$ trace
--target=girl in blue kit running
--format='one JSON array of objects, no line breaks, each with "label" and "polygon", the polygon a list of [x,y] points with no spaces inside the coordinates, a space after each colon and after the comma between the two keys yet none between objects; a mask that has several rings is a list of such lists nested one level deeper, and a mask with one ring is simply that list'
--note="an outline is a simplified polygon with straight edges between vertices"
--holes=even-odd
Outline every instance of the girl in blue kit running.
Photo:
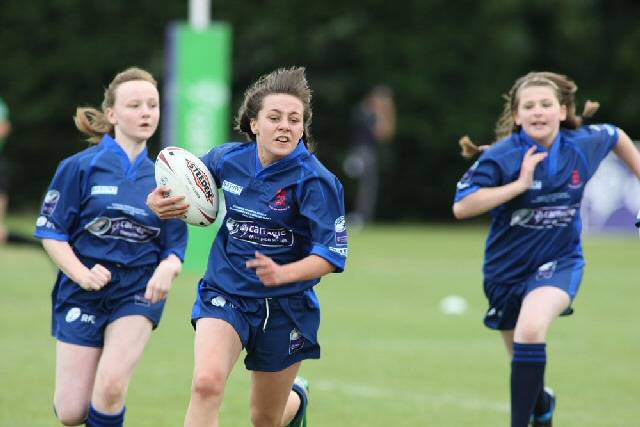
[{"label": "girl in blue kit running", "polygon": [[60,270],[53,293],[52,335],[57,339],[54,408],[59,421],[65,425],[86,425],[92,427],[122,426],[124,422],[126,392],[132,375],[152,332],[159,323],[167,294],[181,269],[187,238],[185,224],[179,220],[161,220],[145,205],[146,195],[155,188],[154,165],[147,155],[146,142],[155,132],[159,118],[159,96],[154,78],[147,72],[137,68],[130,68],[118,74],[106,89],[101,111],[91,108],[77,108],[75,124],[95,145],[61,162],[45,196],[35,234]]},{"label": "girl in blue kit running", "polygon": [[[245,366],[252,371],[251,420],[255,426],[306,426],[305,411],[307,401],[306,384],[295,380],[303,359],[320,358],[320,348],[317,337],[320,320],[319,303],[313,288],[325,274],[343,271],[347,254],[347,243],[342,184],[309,151],[311,116],[311,95],[303,68],[280,69],[262,77],[247,90],[237,116],[237,129],[249,136],[250,142],[225,144],[212,150],[202,158],[224,194],[227,213],[211,249],[207,271],[198,286],[192,317],[195,328],[195,365],[190,402],[184,426],[216,426],[227,379],[242,350],[246,348]],[[158,188],[148,197],[148,204],[162,218],[176,218],[184,215],[187,207],[179,197],[164,198],[167,188]]]},{"label": "girl in blue kit running", "polygon": [[[575,113],[576,84],[565,76],[548,72],[532,72],[518,79],[508,94],[505,109],[497,125],[498,142],[484,149],[479,159],[458,182],[453,211],[456,218],[463,219],[490,212],[492,221],[486,244],[484,267],[484,290],[490,304],[484,322],[489,328],[500,330],[512,359],[511,370],[511,427],[551,426],[555,400],[554,393],[543,385],[546,362],[545,342],[549,326],[559,315],[572,313],[571,304],[579,289],[585,263],[582,255],[580,208],[585,184],[593,175],[602,159],[612,150],[640,177],[640,156],[629,137],[620,129],[608,124],[583,126]],[[463,154],[471,155],[479,149],[463,137]]]}]

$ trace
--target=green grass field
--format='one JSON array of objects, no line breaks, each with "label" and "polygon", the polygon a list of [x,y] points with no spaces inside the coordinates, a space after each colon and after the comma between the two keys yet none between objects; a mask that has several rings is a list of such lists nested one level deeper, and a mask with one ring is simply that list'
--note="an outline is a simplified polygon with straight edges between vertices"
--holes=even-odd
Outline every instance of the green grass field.
[{"label": "green grass field", "polygon": [[[508,378],[509,362],[498,334],[484,328],[481,321],[486,305],[481,289],[481,258],[486,230],[480,226],[378,226],[350,237],[350,255],[346,273],[325,278],[317,288],[324,309],[320,337],[323,348],[322,360],[305,362],[301,371],[311,382],[310,427],[469,426],[479,427],[508,426]],[[558,393],[558,410],[554,425],[562,427],[631,427],[640,425],[640,377],[636,371],[640,353],[638,302],[640,298],[636,261],[640,243],[637,238],[586,237],[585,244],[587,267],[574,316],[558,321],[549,333],[547,381]],[[50,336],[50,293],[56,269],[38,248],[0,247],[0,263],[2,294],[0,301],[0,379],[0,426],[57,426],[51,410],[55,360],[54,341]],[[160,328],[155,332],[129,389],[127,425],[139,427],[181,426],[188,400],[192,366],[192,330],[188,320],[198,274],[183,273],[173,288]],[[228,385],[222,416],[223,426],[248,426],[249,375],[240,361]],[[470,304],[467,313],[456,316],[442,314],[438,301],[450,294],[463,295]],[[12,217],[11,227],[30,232],[32,222]]]}]

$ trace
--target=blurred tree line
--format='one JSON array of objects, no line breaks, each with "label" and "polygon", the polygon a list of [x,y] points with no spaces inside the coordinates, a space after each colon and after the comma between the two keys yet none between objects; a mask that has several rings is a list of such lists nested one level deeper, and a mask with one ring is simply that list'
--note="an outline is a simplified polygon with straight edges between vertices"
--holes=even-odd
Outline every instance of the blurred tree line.
[{"label": "blurred tree line", "polygon": [[[502,108],[502,97],[517,77],[531,70],[550,70],[568,74],[579,84],[578,102],[594,98],[602,103],[594,121],[615,123],[637,139],[640,134],[640,4],[632,0],[486,0],[482,1],[408,0],[400,3],[378,0],[329,0],[310,2],[287,0],[214,0],[213,19],[230,23],[233,28],[233,109],[234,113],[247,85],[259,75],[281,66],[305,65],[314,94],[314,131],[320,159],[344,181],[349,202],[353,185],[340,168],[349,142],[349,117],[352,107],[371,86],[382,81],[394,89],[398,113],[398,131],[393,146],[383,153],[383,182],[378,211],[380,220],[448,220],[456,182],[469,164],[458,155],[457,139],[466,133],[478,142],[492,142],[494,122]],[[116,72],[134,64],[150,70],[163,83],[165,30],[171,22],[187,20],[187,2],[164,0],[117,0],[94,2],[74,0],[2,0],[0,19],[0,94],[10,106],[13,131],[5,150],[13,165],[12,209],[36,209],[59,160],[87,146],[71,121],[77,105],[101,105],[103,89]],[[160,139],[157,135],[149,144],[152,156],[157,152]]]}]

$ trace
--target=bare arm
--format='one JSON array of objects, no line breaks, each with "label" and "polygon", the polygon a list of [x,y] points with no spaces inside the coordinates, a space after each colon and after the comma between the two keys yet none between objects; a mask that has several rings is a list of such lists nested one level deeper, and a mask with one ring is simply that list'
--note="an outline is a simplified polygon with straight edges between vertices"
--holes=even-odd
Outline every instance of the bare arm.
[{"label": "bare arm", "polygon": [[42,243],[45,250],[54,263],[58,266],[60,270],[85,290],[98,290],[105,286],[111,279],[111,275],[110,271],[100,264],[96,264],[90,269],[83,265],[77,257],[68,242],[49,239],[43,239]]},{"label": "bare arm", "polygon": [[182,267],[182,262],[176,255],[172,254],[159,263],[154,272],[147,285],[144,297],[154,303],[166,298],[172,286],[174,279],[180,274]]},{"label": "bare arm", "polygon": [[453,210],[454,216],[458,219],[464,219],[476,216],[485,213],[525,192],[531,187],[536,166],[540,162],[545,159],[548,153],[535,153],[537,147],[533,146],[528,150],[523,159],[519,177],[516,181],[498,187],[482,188],[474,193],[467,196],[453,205]]},{"label": "bare arm", "polygon": [[640,154],[633,143],[630,137],[625,132],[618,128],[619,136],[618,141],[613,150],[616,154],[629,168],[639,179],[640,177]]},{"label": "bare arm", "polygon": [[331,272],[335,271],[335,266],[320,256],[314,255],[310,255],[298,261],[287,264],[280,265],[276,263],[269,257],[257,251],[255,252],[255,258],[247,261],[245,266],[255,269],[258,276],[263,283],[268,286],[277,286],[295,282],[319,278]]}]

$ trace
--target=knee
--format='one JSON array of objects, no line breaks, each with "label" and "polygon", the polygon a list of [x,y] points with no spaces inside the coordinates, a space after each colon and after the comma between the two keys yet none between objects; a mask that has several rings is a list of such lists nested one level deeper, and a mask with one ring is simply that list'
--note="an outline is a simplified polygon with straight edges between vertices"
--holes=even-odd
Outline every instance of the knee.
[{"label": "knee", "polygon": [[193,380],[192,389],[192,395],[207,400],[220,400],[221,402],[224,392],[226,380],[224,375],[216,373],[212,373],[204,374],[196,373]]},{"label": "knee", "polygon": [[108,378],[103,382],[102,382],[96,390],[104,401],[107,406],[119,406],[124,402],[126,391],[127,386],[127,382],[117,378]]},{"label": "knee", "polygon": [[267,411],[251,407],[251,421],[254,427],[280,427],[281,424],[282,414],[277,414]]},{"label": "knee", "polygon": [[62,425],[67,426],[77,426],[82,425],[86,421],[88,410],[88,406],[72,406],[59,403],[55,403],[54,406],[54,411],[56,416]]},{"label": "knee", "polygon": [[540,343],[545,341],[546,337],[547,328],[545,323],[537,321],[534,319],[533,319],[522,322],[518,322],[514,335],[514,341],[520,343]]}]

